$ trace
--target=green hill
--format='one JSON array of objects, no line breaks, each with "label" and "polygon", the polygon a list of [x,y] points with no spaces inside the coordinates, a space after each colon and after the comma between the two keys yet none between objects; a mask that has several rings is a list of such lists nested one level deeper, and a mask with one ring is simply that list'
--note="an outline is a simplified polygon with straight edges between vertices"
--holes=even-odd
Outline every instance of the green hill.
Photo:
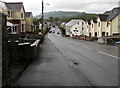
[{"label": "green hill", "polygon": [[[92,14],[83,12],[73,12],[67,11],[69,12],[61,11],[52,11],[54,12],[50,12],[44,13],[44,18],[47,18],[45,19],[50,18],[52,18],[50,17],[55,18],[65,19],[76,18],[83,19],[84,20],[89,19],[94,16],[96,16],[96,14]],[[34,17],[35,18],[40,19],[42,16],[41,14]]]}]

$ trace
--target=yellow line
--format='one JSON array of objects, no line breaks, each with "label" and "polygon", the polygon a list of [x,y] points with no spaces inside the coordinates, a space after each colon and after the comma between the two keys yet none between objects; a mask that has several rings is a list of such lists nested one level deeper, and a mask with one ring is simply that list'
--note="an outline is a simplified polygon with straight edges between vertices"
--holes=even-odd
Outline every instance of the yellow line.
[{"label": "yellow line", "polygon": [[101,51],[99,51],[99,53],[109,56],[113,57],[114,58],[120,59],[119,57],[111,55],[112,54],[108,54]]}]

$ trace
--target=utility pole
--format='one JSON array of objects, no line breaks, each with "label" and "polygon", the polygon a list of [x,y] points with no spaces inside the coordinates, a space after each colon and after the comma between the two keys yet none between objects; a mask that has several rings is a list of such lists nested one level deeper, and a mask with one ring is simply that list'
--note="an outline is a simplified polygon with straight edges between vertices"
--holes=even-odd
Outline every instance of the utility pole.
[{"label": "utility pole", "polygon": [[43,28],[44,24],[44,4],[43,0],[42,1],[42,33],[44,34]]},{"label": "utility pole", "polygon": [[41,40],[43,43],[44,39],[44,4],[43,0],[42,1],[42,25],[41,30],[42,28],[41,33],[42,31],[42,36]]}]

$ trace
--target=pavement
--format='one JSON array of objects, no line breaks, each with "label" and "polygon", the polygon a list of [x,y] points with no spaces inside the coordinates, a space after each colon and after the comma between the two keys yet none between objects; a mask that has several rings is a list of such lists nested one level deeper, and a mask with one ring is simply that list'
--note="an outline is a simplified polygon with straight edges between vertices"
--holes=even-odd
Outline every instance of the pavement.
[{"label": "pavement", "polygon": [[[101,52],[109,53],[110,54],[117,57],[120,57],[118,56],[119,54],[118,55],[119,47],[114,45],[109,45],[97,43],[99,42],[97,40],[93,41],[89,41],[83,40],[75,39],[68,37],[66,37],[66,39],[74,41],[80,43],[84,44],[84,46],[90,46],[89,47],[89,49],[93,48],[100,51],[101,49]],[[87,48],[88,47],[86,47],[86,48]]]},{"label": "pavement", "polygon": [[60,52],[58,48],[56,48],[54,44],[46,37],[43,44],[38,47],[40,47],[39,58],[40,59],[36,59],[25,71],[20,78],[16,83],[15,85],[18,86],[90,86],[91,88],[91,85],[86,79],[82,73],[78,70],[77,70],[75,65],[72,62],[65,58],[65,56]]}]

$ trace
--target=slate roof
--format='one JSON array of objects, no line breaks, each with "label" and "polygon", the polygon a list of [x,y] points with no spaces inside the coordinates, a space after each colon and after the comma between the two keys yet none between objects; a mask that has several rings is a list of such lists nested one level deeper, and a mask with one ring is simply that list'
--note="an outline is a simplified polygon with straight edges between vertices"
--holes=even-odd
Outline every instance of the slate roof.
[{"label": "slate roof", "polygon": [[107,21],[110,21],[116,17],[120,12],[120,7],[116,8],[115,8],[112,10],[111,11],[107,19]]},{"label": "slate roof", "polygon": [[111,11],[107,11],[102,14],[106,15],[109,15]]},{"label": "slate roof", "polygon": [[108,15],[100,14],[97,16],[99,17],[101,21],[106,21],[108,17]]},{"label": "slate roof", "polygon": [[95,17],[91,19],[94,21],[92,22],[97,23],[97,17]]},{"label": "slate roof", "polygon": [[31,17],[32,16],[32,12],[25,12],[25,17]]},{"label": "slate roof", "polygon": [[23,2],[7,2],[5,3],[9,10],[17,11],[21,10],[22,6],[24,10],[25,11],[24,7]]},{"label": "slate roof", "polygon": [[91,20],[87,20],[86,23],[87,21],[90,26],[91,24]]},{"label": "slate roof", "polygon": [[78,24],[76,23],[83,21],[81,19],[77,20],[78,19],[74,19],[65,24],[67,26],[72,26],[76,24]]}]

